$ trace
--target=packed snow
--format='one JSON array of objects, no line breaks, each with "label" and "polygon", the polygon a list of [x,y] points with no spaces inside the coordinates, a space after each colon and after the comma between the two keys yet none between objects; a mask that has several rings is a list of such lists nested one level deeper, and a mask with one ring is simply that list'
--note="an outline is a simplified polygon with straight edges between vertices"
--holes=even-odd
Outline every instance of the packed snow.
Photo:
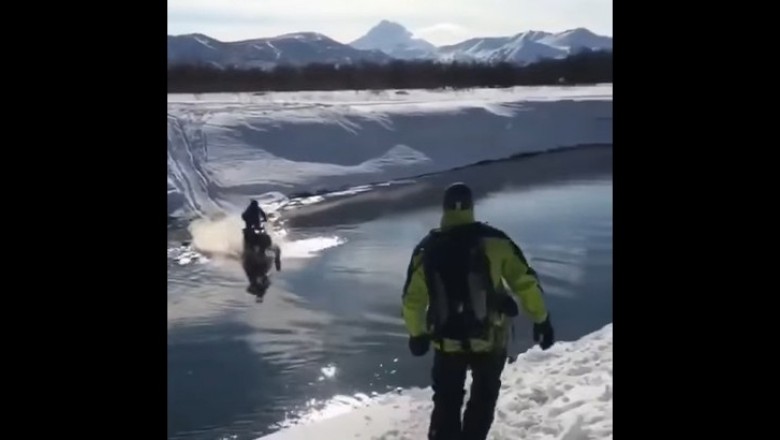
[{"label": "packed snow", "polygon": [[[613,433],[613,328],[612,323],[574,342],[558,342],[550,350],[542,351],[537,346],[520,355],[514,363],[507,365],[502,376],[503,383],[495,414],[495,420],[487,440],[559,440],[612,439]],[[432,391],[427,389],[402,390],[382,396],[338,396],[328,405],[304,415],[297,425],[282,429],[258,440],[362,439],[381,440],[417,440],[425,438],[432,406]],[[468,379],[466,389],[471,385]]]},{"label": "packed snow", "polygon": [[584,145],[612,143],[612,84],[580,87],[524,87],[454,91],[416,90],[370,92],[366,91],[245,93],[202,95],[168,95],[168,212],[170,216],[205,215],[216,212],[233,212],[250,197],[262,197],[263,206],[282,207],[291,194],[327,192],[407,178],[515,155]]}]

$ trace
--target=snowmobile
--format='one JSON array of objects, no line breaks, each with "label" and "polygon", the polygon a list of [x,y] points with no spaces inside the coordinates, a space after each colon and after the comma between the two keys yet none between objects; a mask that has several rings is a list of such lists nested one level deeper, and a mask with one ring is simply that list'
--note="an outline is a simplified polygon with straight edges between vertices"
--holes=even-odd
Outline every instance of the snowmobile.
[{"label": "snowmobile", "polygon": [[244,236],[242,253],[241,258],[243,268],[249,281],[247,292],[256,296],[260,302],[270,286],[270,280],[267,274],[270,272],[272,261],[275,266],[277,271],[281,270],[280,252],[278,246],[273,244],[270,236],[265,229],[265,224],[261,224],[259,228],[245,228],[243,231]]}]

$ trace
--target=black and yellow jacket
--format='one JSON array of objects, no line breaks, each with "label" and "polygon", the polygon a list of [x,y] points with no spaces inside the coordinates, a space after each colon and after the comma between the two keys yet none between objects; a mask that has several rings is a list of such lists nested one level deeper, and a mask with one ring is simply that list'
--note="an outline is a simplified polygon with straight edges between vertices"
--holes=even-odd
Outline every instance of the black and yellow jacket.
[{"label": "black and yellow jacket", "polygon": [[[482,241],[490,267],[490,277],[496,292],[510,291],[527,315],[536,323],[542,323],[547,317],[547,312],[542,295],[542,290],[537,276],[526,260],[518,246],[503,232],[486,224],[475,222],[473,210],[444,210],[440,225],[442,230],[467,225],[476,226],[477,233]],[[429,304],[429,295],[422,263],[427,236],[415,248],[409,265],[403,291],[402,312],[406,327],[412,337],[431,333],[425,315]],[[496,313],[490,318],[493,325],[488,339],[470,339],[471,351],[480,352],[499,350],[507,345],[510,320],[504,314]],[[457,352],[463,349],[460,341],[445,339],[441,343],[433,341],[434,348],[448,352]]]}]

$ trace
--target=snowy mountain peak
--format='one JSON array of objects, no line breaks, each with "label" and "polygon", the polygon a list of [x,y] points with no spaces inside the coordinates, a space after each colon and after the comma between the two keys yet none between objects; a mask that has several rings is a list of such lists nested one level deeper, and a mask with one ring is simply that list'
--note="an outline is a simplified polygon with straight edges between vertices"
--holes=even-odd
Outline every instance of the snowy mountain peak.
[{"label": "snowy mountain peak", "polygon": [[277,36],[275,39],[281,39],[290,38],[300,40],[316,41],[327,40],[332,40],[323,34],[314,32],[295,32]]},{"label": "snowy mountain peak", "polygon": [[573,29],[567,30],[557,35],[564,36],[572,36],[580,38],[590,38],[598,36],[591,31],[585,28],[575,28]]},{"label": "snowy mountain peak", "polygon": [[552,46],[569,48],[570,51],[585,48],[596,50],[612,50],[612,38],[598,35],[587,29],[583,28],[575,28],[558,33],[549,35],[543,38],[540,42]]},{"label": "snowy mountain peak", "polygon": [[514,41],[523,42],[527,41],[530,42],[536,42],[546,37],[548,37],[553,34],[547,32],[530,30],[516,35],[513,39]]},{"label": "snowy mountain peak", "polygon": [[367,34],[367,36],[371,35],[377,38],[384,38],[390,40],[405,41],[412,38],[413,34],[402,25],[388,20],[382,20],[379,24],[375,25]]},{"label": "snowy mountain peak", "polygon": [[575,28],[556,33],[532,30],[505,37],[475,37],[453,45],[438,47],[423,39],[415,38],[412,32],[400,24],[389,20],[382,20],[361,37],[347,45],[317,32],[295,32],[274,37],[232,42],[223,42],[202,34],[188,34],[168,37],[168,64],[209,64],[218,66],[271,67],[280,64],[304,65],[309,63],[348,64],[364,61],[381,63],[393,60],[435,60],[441,62],[508,62],[523,65],[544,59],[561,58],[586,50],[612,51],[612,37],[599,35],[585,28]]},{"label": "snowy mountain peak", "polygon": [[370,29],[367,34],[350,43],[352,47],[362,50],[379,50],[394,58],[405,59],[424,58],[431,57],[436,51],[436,47],[430,43],[422,39],[415,39],[410,31],[400,24],[386,20],[382,21]]},{"label": "snowy mountain peak", "polygon": [[304,65],[312,63],[339,64],[350,64],[363,61],[372,62],[385,62],[391,58],[382,52],[362,51],[336,41],[322,34],[313,32],[294,32],[273,37],[229,42],[223,42],[204,36],[168,36],[168,61],[170,65],[183,64],[208,64],[221,67],[270,68],[281,64]]},{"label": "snowy mountain peak", "polygon": [[177,37],[185,38],[189,38],[193,39],[198,40],[217,41],[212,38],[204,34],[200,33],[192,33],[188,34],[184,34]]}]

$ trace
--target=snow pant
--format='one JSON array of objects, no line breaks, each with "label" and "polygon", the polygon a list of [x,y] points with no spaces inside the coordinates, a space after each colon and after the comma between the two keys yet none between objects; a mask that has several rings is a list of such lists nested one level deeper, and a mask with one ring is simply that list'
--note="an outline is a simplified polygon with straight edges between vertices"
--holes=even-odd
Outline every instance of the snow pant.
[{"label": "snow pant", "polygon": [[[435,350],[432,372],[432,383],[434,408],[431,415],[428,440],[485,440],[493,422],[495,408],[501,385],[500,377],[507,359],[505,352],[494,353],[445,353]],[[469,399],[461,422],[461,411],[465,394],[466,373],[471,368],[472,382]]]}]

